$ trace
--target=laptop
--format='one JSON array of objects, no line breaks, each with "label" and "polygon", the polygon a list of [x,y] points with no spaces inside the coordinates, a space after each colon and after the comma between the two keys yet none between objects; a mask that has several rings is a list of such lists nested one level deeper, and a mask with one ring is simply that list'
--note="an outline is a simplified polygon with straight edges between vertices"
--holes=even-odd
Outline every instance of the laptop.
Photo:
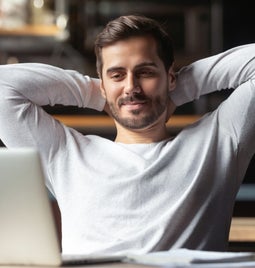
[{"label": "laptop", "polygon": [[62,256],[54,217],[51,208],[49,194],[44,183],[44,175],[39,154],[35,149],[29,148],[10,149],[4,148],[0,148],[0,265],[27,265],[54,266],[108,262],[117,262],[122,260],[124,256],[108,255],[88,255]]}]

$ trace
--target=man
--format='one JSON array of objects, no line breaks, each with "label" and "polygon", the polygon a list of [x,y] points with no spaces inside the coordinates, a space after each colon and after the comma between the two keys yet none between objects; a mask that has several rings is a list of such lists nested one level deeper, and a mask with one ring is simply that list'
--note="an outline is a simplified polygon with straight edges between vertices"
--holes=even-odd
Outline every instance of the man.
[{"label": "man", "polygon": [[[78,73],[40,64],[22,64],[1,66],[0,75],[0,137],[7,147],[33,146],[37,148],[40,152],[47,177],[46,184],[58,201],[62,218],[62,245],[64,253],[121,253],[132,252],[141,253],[182,247],[206,250],[223,250],[227,248],[228,234],[232,211],[236,195],[250,160],[255,151],[255,44],[244,45],[194,63],[183,68],[176,76],[173,69],[172,45],[166,34],[156,22],[147,18],[136,16],[123,16],[109,23],[96,41],[97,66],[100,80],[89,78]],[[41,106],[51,104],[73,105],[100,110],[105,109],[114,119],[117,130],[116,140],[112,141],[92,135],[85,136],[63,125],[44,112]],[[205,93],[228,88],[235,89],[234,93],[213,112],[204,116],[201,120],[186,128],[175,139],[168,136],[165,123],[174,111],[175,107],[198,98]]]}]

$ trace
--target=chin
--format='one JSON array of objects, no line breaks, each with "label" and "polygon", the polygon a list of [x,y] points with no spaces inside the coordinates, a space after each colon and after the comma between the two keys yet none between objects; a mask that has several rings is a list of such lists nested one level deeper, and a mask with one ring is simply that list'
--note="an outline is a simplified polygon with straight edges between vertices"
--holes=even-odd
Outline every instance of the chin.
[{"label": "chin", "polygon": [[157,124],[158,118],[154,118],[150,116],[145,117],[141,117],[134,116],[130,117],[120,118],[115,118],[116,121],[122,126],[131,130],[143,130],[148,129]]}]

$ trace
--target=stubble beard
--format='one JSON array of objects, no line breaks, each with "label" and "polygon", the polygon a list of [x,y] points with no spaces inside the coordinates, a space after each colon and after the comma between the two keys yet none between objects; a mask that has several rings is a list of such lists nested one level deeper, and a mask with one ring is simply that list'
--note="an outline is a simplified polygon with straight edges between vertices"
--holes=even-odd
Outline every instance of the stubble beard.
[{"label": "stubble beard", "polygon": [[[111,114],[111,115],[118,123],[124,127],[129,129],[136,130],[143,129],[153,124],[162,115],[166,108],[166,101],[163,102],[163,100],[159,98],[161,97],[156,97],[154,101],[154,107],[156,108],[152,108],[151,111],[150,111],[143,115],[143,110],[138,109],[130,111],[130,117],[123,117],[119,115],[118,109],[115,104],[107,101],[108,104],[110,108]],[[151,99],[149,103],[152,103]]]}]

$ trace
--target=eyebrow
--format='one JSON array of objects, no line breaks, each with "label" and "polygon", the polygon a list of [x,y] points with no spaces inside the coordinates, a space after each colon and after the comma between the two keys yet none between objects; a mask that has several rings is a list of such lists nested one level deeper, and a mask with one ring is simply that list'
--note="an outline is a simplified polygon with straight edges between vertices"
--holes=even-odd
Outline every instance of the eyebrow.
[{"label": "eyebrow", "polygon": [[152,62],[145,62],[140,64],[139,64],[134,68],[136,69],[146,67],[158,67],[158,65],[156,63]]},{"label": "eyebrow", "polygon": [[108,69],[107,69],[106,73],[108,74],[114,72],[121,71],[125,69],[126,68],[120,67],[119,67],[115,66],[117,67],[112,67]]},{"label": "eyebrow", "polygon": [[[153,62],[144,62],[135,66],[135,69],[137,69],[145,67],[158,67],[156,66],[158,65]],[[120,66],[112,66],[114,67],[109,67],[111,68],[107,69],[106,73],[108,74],[114,72],[125,70],[125,68]]]}]

